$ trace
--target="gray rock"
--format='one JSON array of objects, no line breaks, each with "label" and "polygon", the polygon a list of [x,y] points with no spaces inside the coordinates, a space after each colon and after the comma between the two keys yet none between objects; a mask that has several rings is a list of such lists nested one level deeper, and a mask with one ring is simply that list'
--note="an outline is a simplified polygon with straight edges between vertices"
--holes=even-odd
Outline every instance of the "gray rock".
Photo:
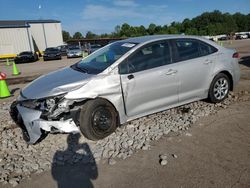
[{"label": "gray rock", "polygon": [[127,143],[128,146],[132,146],[134,142],[133,140],[128,140]]},{"label": "gray rock", "polygon": [[167,163],[167,160],[160,160],[160,164],[163,166],[167,165],[168,161]]},{"label": "gray rock", "polygon": [[177,158],[179,157],[175,154],[172,154],[172,157],[176,159]]},{"label": "gray rock", "polygon": [[142,150],[149,150],[149,145],[144,145],[143,147],[142,145]]},{"label": "gray rock", "polygon": [[19,183],[19,179],[17,178],[13,178],[8,181],[13,187],[16,187]]},{"label": "gray rock", "polygon": [[111,165],[115,165],[116,163],[116,161],[115,160],[111,158],[111,159],[108,160],[108,164]]},{"label": "gray rock", "polygon": [[162,160],[166,160],[167,158],[167,154],[162,154],[158,156],[160,157],[159,158]]}]

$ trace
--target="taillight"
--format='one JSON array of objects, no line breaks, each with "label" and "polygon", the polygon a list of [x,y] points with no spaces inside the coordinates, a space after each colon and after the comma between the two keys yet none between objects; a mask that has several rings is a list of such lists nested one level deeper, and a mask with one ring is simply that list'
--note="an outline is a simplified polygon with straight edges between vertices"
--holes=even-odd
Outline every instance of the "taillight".
[{"label": "taillight", "polygon": [[239,53],[237,52],[235,53],[234,53],[232,57],[235,58],[239,58]]}]

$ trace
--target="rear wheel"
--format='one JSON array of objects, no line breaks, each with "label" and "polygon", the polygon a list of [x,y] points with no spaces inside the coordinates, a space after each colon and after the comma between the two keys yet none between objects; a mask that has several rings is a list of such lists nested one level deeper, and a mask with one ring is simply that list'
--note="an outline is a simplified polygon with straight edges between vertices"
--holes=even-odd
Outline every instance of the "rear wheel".
[{"label": "rear wheel", "polygon": [[114,132],[117,126],[117,115],[116,111],[112,105],[107,101],[103,99],[94,99],[96,100],[91,100],[86,102],[83,106],[81,110],[80,117],[80,129],[83,135],[87,138],[91,140],[97,140],[102,139]]},{"label": "rear wheel", "polygon": [[223,74],[224,73],[219,73],[218,76],[217,74],[211,84],[209,91],[209,98],[211,102],[216,103],[223,101],[228,95],[230,87],[230,81],[227,75]]}]

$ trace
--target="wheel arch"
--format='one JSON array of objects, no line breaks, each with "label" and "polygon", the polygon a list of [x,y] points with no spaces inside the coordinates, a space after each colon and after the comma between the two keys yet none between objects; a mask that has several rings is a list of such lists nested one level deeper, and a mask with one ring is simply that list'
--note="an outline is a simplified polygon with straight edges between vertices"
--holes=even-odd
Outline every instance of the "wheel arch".
[{"label": "wheel arch", "polygon": [[230,89],[229,87],[230,91],[233,91],[234,86],[233,77],[231,73],[229,71],[225,70],[223,71],[221,71],[217,73],[214,77],[220,73],[222,73],[226,75],[227,76],[228,76],[230,83]]},{"label": "wheel arch", "polygon": [[83,101],[83,104],[87,102],[87,101],[100,99],[104,100],[110,104],[114,109],[116,113],[117,117],[117,122],[119,127],[120,123],[120,114],[116,107],[111,101],[106,98],[102,97],[98,97],[94,98],[89,98]]},{"label": "wheel arch", "polygon": [[106,101],[113,107],[115,111],[117,116],[117,121],[119,127],[120,124],[120,116],[119,112],[116,107],[111,101],[106,98],[101,97],[98,97],[94,99],[101,99]]}]

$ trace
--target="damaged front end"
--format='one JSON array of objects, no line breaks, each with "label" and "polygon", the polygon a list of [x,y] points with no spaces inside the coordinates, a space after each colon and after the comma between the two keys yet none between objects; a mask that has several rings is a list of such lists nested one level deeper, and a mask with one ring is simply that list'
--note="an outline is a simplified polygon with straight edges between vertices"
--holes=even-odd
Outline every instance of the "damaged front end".
[{"label": "damaged front end", "polygon": [[10,114],[12,118],[21,128],[23,132],[24,139],[30,144],[34,144],[47,136],[48,132],[55,133],[75,133],[80,132],[79,127],[78,117],[80,110],[80,105],[77,103],[81,101],[71,100],[65,99],[63,94],[57,96],[40,99],[26,99],[21,94],[17,101],[13,102],[10,110]]}]

